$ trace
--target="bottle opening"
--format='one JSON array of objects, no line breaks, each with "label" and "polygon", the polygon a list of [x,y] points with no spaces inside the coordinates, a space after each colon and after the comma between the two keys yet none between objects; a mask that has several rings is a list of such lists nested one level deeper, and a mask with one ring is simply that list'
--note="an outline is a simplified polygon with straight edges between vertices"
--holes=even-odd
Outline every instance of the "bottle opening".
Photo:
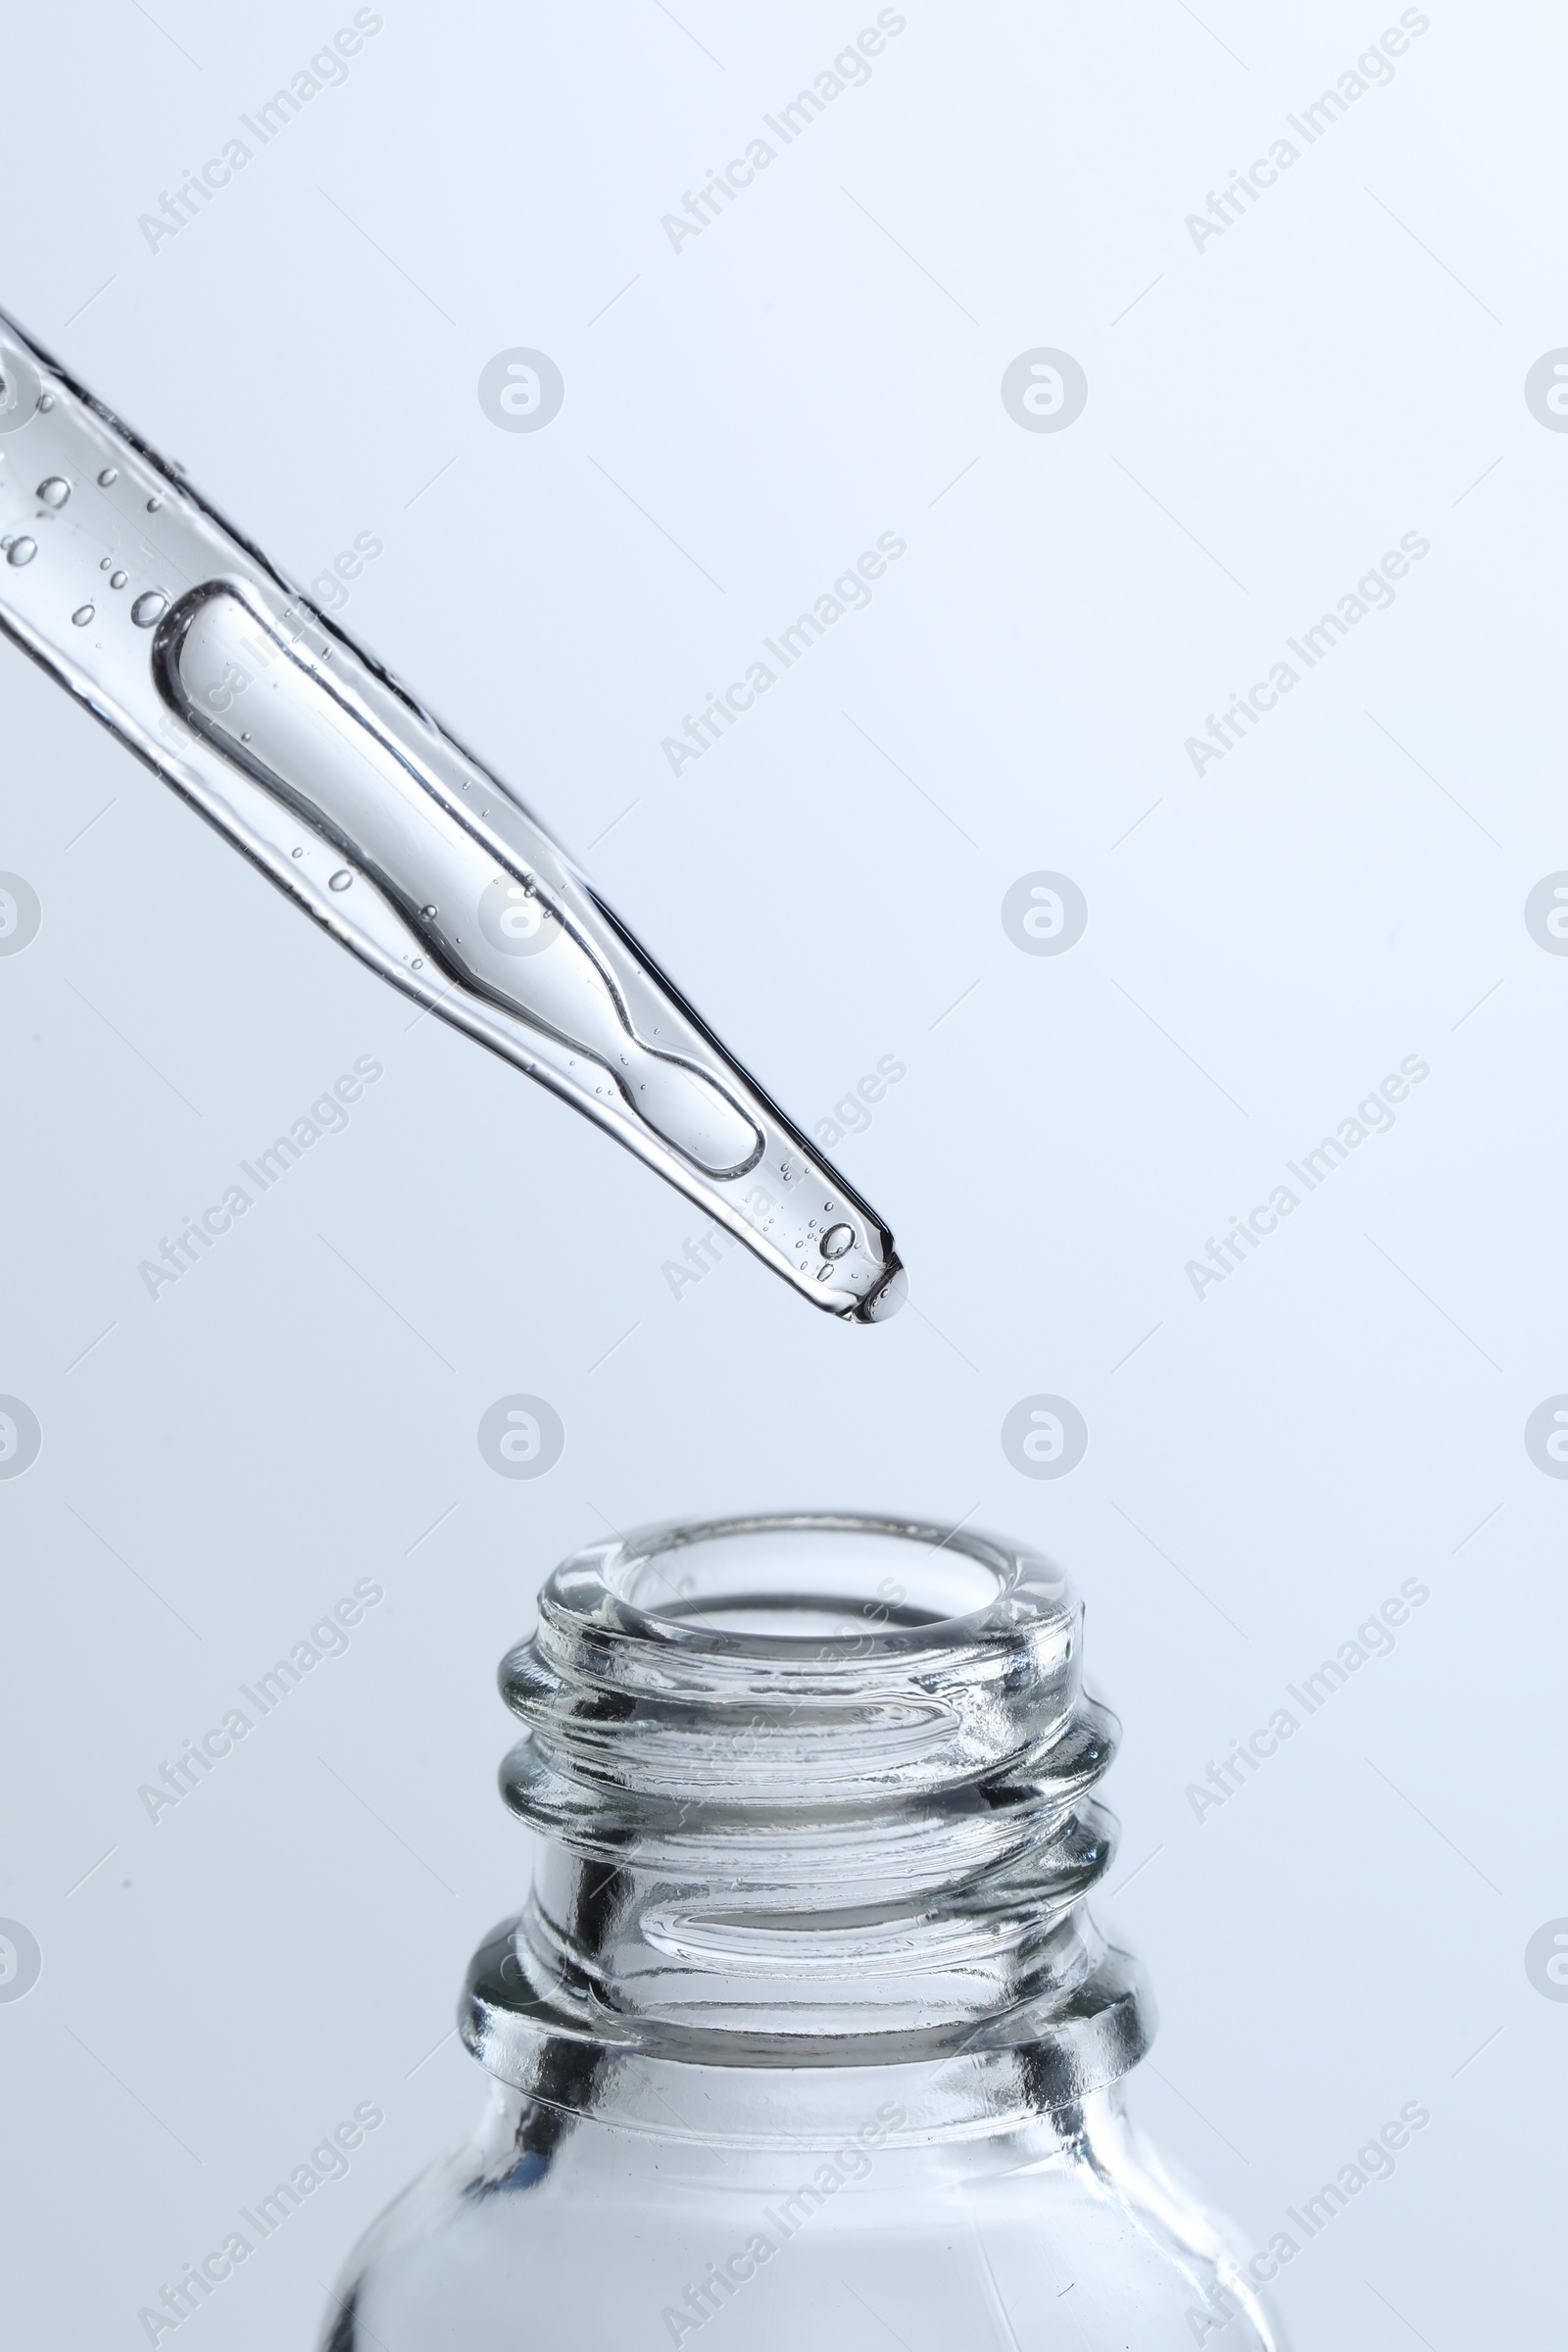
[{"label": "bottle opening", "polygon": [[613,1581],[624,1603],[648,1616],[695,1630],[812,1643],[916,1631],[978,1615],[996,1603],[1009,1583],[1005,1559],[959,1547],[959,1540],[936,1530],[913,1533],[872,1522],[842,1524],[815,1519],[674,1532],[672,1540],[634,1549]]}]

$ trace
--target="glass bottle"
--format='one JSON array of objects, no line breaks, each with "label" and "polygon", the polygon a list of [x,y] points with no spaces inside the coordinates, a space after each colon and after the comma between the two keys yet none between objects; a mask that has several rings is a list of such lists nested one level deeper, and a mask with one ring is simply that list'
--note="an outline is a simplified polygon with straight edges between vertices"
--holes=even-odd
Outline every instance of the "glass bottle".
[{"label": "glass bottle", "polygon": [[1140,2139],[1123,2112],[1121,2082],[1149,2045],[1153,2018],[1132,1962],[1099,1936],[1084,1897],[1109,1862],[1114,1825],[1091,1794],[1112,1755],[1116,1725],[1079,1681],[1081,1610],[1050,1562],[1003,1540],[878,1518],[802,1514],[664,1527],[575,1553],[544,1585],[536,1633],[502,1663],[502,1693],[528,1729],[501,1772],[505,1799],[546,1841],[528,1903],[476,1955],[459,2015],[466,2043],[493,2079],[476,2137],[425,2172],[367,2233],[338,2282],[321,2334],[322,2352],[585,2352],[700,2344],[703,2352],[885,2352],[994,2345],[1002,2352],[1280,2351],[1248,2268]]}]

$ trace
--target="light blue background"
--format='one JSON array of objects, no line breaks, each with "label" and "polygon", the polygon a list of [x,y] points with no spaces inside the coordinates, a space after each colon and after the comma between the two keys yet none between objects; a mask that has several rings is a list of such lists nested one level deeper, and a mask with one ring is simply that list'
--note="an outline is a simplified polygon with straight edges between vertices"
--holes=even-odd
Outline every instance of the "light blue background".
[{"label": "light blue background", "polygon": [[[1562,1855],[1567,1490],[1526,1458],[1526,1415],[1568,1383],[1561,1184],[1568,967],[1526,934],[1526,892],[1568,859],[1561,696],[1567,444],[1525,409],[1526,369],[1567,337],[1559,179],[1565,26],[1544,7],[1450,8],[1226,235],[1198,251],[1183,220],[1351,65],[1399,11],[1139,0],[1119,9],[913,5],[888,52],[703,235],[674,252],[660,222],[876,14],[621,0],[588,11],[390,2],[365,53],[179,236],[150,253],[136,221],[353,13],[99,4],[7,24],[7,306],[300,578],[369,531],[385,541],[341,617],[524,793],[760,1080],[808,1126],[888,1054],[908,1068],[840,1159],[899,1237],[914,1304],[874,1332],[817,1318],[740,1250],[676,1300],[664,1275],[701,1217],[545,1094],[399,1000],[331,945],[15,652],[0,648],[0,861],[38,891],[42,931],[0,968],[6,1146],[0,1384],[40,1415],[43,1454],[1,1494],[10,1830],[0,1906],[39,1937],[43,1978],[0,2018],[14,2334],[23,2343],[139,2344],[136,2311],[364,2100],[386,2124],[187,2327],[225,2352],[304,2343],[355,2232],[476,2109],[482,2082],[446,2032],[468,1950],[524,1886],[529,1858],[492,1785],[510,1732],[491,1678],[552,1562],[611,1525],[776,1504],[881,1506],[1012,1531],[1054,1550],[1089,1600],[1089,1670],[1127,1727],[1108,1793],[1125,1833],[1102,1917],[1145,1956],[1166,2021],[1135,2109],[1258,2244],[1408,2100],[1432,2124],[1287,2273],[1281,2301],[1301,2352],[1537,2341],[1556,2310],[1565,2007],[1531,1988],[1525,1941],[1568,1906]],[[196,1270],[153,1302],[136,1265],[363,1054],[386,1077]],[[885,530],[907,556],[702,762],[672,779],[660,742]],[[365,1576],[386,1600],[194,1794],[151,1824],[137,1788]],[[1408,1054],[1431,1078],[1235,1276],[1198,1300],[1183,1266]],[[1398,592],[1200,781],[1182,745],[1408,531],[1432,543]],[[1240,1794],[1199,1824],[1184,1790],[1412,1576],[1432,1600]],[[549,1397],[567,1428],[564,1459],[536,1484],[493,1476],[474,1442],[483,1409],[514,1390]],[[1091,1431],[1084,1463],[1058,1484],[1018,1477],[1000,1449],[1004,1414],[1035,1391],[1071,1397]],[[546,432],[497,432],[475,397],[484,363],[516,344],[556,358],[567,397]],[[1040,344],[1081,361],[1090,403],[1063,434],[1021,432],[998,397],[1006,364]],[[1068,956],[1020,955],[999,920],[1008,885],[1038,867],[1073,876],[1091,919]]]}]

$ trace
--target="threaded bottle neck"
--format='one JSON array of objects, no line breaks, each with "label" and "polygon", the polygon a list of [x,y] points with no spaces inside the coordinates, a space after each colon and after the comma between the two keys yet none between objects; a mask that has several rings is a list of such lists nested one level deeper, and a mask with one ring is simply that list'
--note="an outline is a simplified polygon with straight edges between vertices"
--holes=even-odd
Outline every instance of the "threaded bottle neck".
[{"label": "threaded bottle neck", "polygon": [[563,2041],[619,2063],[803,2069],[874,2067],[965,2069],[1052,2042],[1066,2097],[1114,2079],[1143,2047],[1127,1968],[1100,1941],[1081,1900],[1109,1860],[1114,1825],[1089,1794],[1113,1753],[1114,1722],[1081,1690],[1079,1611],[1057,1570],[1039,1556],[978,1534],[864,1517],[797,1516],[662,1528],[577,1553],[543,1588],[537,1632],[503,1661],[501,1690],[528,1729],[501,1772],[505,1798],[547,1841],[527,1909],[480,1953],[466,2019],[470,2043],[507,2081],[538,2080],[539,2042]]}]

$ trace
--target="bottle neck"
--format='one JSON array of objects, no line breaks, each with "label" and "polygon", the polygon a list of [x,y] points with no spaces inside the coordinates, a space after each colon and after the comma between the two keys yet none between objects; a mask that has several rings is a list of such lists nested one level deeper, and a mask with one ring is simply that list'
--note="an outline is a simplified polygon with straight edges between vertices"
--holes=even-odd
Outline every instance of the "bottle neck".
[{"label": "bottle neck", "polygon": [[984,1537],[884,1520],[798,1516],[663,1529],[576,1554],[544,1587],[537,1632],[502,1664],[502,1690],[528,1729],[502,1768],[506,1799],[547,1841],[528,1903],[476,1956],[465,2009],[465,2037],[493,2074],[541,2099],[666,2134],[691,2099],[680,2073],[706,2069],[700,2136],[755,2137],[814,2136],[824,2111],[896,2106],[913,2137],[998,2127],[1100,2090],[1137,2061],[1151,2031],[1128,1961],[1100,1938],[1083,1899],[1110,1857],[1114,1826],[1090,1793],[1113,1753],[1114,1721],[1083,1693],[1078,1673],[1081,1613],[1048,1561]]}]

